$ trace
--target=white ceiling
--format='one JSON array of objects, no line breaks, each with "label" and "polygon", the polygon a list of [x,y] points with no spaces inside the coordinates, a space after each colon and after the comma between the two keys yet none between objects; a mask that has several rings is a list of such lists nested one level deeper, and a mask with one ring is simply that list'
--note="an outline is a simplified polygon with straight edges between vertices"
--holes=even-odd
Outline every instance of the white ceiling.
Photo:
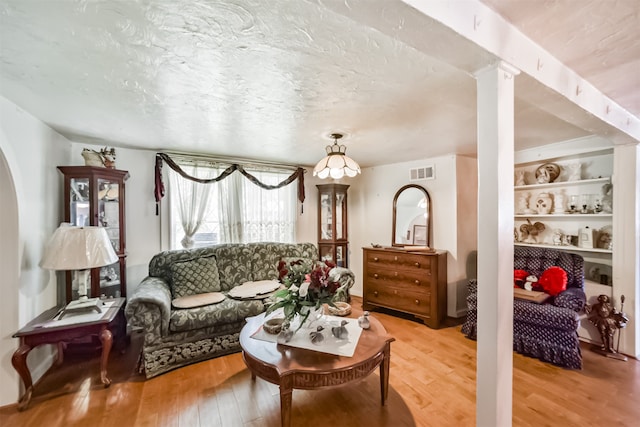
[{"label": "white ceiling", "polygon": [[[312,165],[323,156],[331,132],[345,133],[346,152],[364,167],[455,153],[474,153],[476,148],[476,83],[471,73],[497,60],[493,55],[399,0],[184,0],[178,1],[0,0],[0,93],[73,141],[110,146],[184,151]],[[483,0],[488,5],[631,114],[634,121],[640,116],[640,4],[637,0],[593,1]],[[589,114],[577,121],[577,107],[529,77],[521,75],[516,78],[516,145],[518,149],[590,135],[603,128],[598,118]],[[475,0],[451,2],[457,7],[474,6]],[[543,98],[558,97],[551,109]]]}]

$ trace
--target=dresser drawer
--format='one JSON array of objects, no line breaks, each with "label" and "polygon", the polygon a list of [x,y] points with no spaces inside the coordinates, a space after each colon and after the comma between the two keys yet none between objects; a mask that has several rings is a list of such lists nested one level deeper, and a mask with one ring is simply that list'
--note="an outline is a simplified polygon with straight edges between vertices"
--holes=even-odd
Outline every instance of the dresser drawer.
[{"label": "dresser drawer", "polygon": [[366,252],[367,254],[365,261],[368,264],[369,268],[375,268],[377,266],[384,268],[420,271],[423,274],[431,274],[432,268],[432,257],[416,254],[399,254],[392,252]]},{"label": "dresser drawer", "polygon": [[368,282],[366,286],[366,299],[368,303],[379,305],[401,311],[419,314],[425,316],[429,316],[431,312],[430,308],[431,298],[430,292],[417,292],[405,289],[401,287],[388,286],[382,283]]},{"label": "dresser drawer", "polygon": [[364,280],[371,283],[375,282],[382,283],[388,286],[401,286],[409,290],[414,289],[419,292],[423,291],[431,286],[431,276],[423,273],[409,270],[399,270],[386,269],[380,266],[369,267],[365,272],[366,276]]}]

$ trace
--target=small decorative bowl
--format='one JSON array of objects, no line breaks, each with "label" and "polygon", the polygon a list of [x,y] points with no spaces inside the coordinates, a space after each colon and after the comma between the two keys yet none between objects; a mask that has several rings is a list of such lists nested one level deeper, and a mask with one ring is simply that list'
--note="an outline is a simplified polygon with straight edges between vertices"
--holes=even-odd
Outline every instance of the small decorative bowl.
[{"label": "small decorative bowl", "polygon": [[266,333],[271,334],[273,335],[278,334],[281,332],[283,323],[285,319],[283,318],[273,318],[268,320],[263,323],[263,329]]},{"label": "small decorative bowl", "polygon": [[328,304],[326,306],[327,310],[331,315],[338,316],[346,316],[350,314],[351,312],[351,305],[345,302],[334,302],[335,306],[335,307],[332,306]]}]

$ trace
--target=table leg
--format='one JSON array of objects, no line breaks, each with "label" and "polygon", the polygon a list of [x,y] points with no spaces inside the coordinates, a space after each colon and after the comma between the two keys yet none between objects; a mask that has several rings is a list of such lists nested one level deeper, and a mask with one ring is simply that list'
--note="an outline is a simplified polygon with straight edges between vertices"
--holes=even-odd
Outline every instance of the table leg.
[{"label": "table leg", "polygon": [[384,406],[388,395],[389,369],[390,371],[390,345],[388,342],[385,346],[383,359],[380,365],[380,376],[381,398],[381,405]]},{"label": "table leg", "polygon": [[60,366],[63,364],[64,360],[64,352],[66,348],[67,347],[65,342],[61,341],[59,341],[57,347],[57,357],[55,362],[56,366]]},{"label": "table leg", "polygon": [[113,337],[111,332],[108,328],[104,327],[100,333],[100,340],[102,344],[101,367],[101,381],[105,387],[110,387],[111,381],[107,376],[107,367],[109,354],[112,346],[113,341]]},{"label": "table leg", "polygon": [[284,377],[280,379],[280,383],[279,387],[280,391],[281,417],[281,427],[290,427],[291,421],[292,393],[293,392],[292,385],[292,377]]},{"label": "table leg", "polygon": [[31,351],[32,347],[23,343],[21,343],[20,347],[15,351],[12,357],[12,364],[14,368],[20,376],[24,384],[25,392],[18,402],[18,410],[21,411],[27,408],[31,399],[33,391],[33,387],[32,378],[27,365],[26,361],[28,353]]}]

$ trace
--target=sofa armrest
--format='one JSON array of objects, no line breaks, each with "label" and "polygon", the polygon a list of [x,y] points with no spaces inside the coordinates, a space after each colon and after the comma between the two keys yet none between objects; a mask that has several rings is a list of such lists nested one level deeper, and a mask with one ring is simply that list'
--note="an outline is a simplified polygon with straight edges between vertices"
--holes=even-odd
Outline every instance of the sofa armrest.
[{"label": "sofa armrest", "polygon": [[172,298],[170,288],[166,280],[161,278],[148,276],[139,285],[128,299],[125,311],[125,315],[130,326],[143,328],[145,338],[145,342],[152,342],[163,336],[168,335],[169,331],[169,322]]},{"label": "sofa armrest", "polygon": [[334,267],[329,274],[332,279],[338,281],[340,284],[340,288],[336,294],[333,300],[338,301],[348,302],[350,298],[349,295],[349,289],[354,285],[355,281],[355,276],[352,270],[342,267]]},{"label": "sofa armrest", "polygon": [[586,297],[585,293],[582,289],[578,288],[569,288],[557,295],[554,299],[553,304],[558,307],[567,308],[577,312],[581,311],[584,307],[586,302]]}]

